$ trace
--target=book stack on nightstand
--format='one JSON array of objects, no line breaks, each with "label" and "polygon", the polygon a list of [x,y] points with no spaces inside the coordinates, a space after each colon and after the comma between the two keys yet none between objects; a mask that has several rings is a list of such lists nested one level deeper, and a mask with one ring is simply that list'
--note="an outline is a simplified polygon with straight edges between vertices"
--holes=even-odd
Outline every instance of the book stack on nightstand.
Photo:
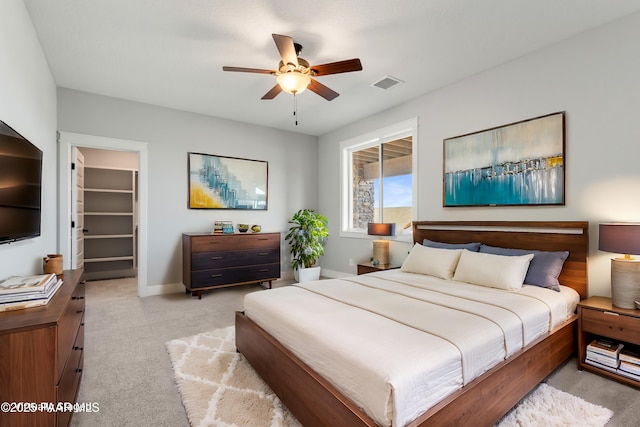
[{"label": "book stack on nightstand", "polygon": [[633,348],[625,348],[620,352],[619,357],[620,362],[617,373],[624,376],[635,380],[640,382],[640,349],[634,346]]},{"label": "book stack on nightstand", "polygon": [[601,369],[607,370],[612,372],[616,372],[620,364],[619,356],[624,344],[622,344],[604,339],[596,339],[586,346],[586,356],[585,363],[595,366]]}]

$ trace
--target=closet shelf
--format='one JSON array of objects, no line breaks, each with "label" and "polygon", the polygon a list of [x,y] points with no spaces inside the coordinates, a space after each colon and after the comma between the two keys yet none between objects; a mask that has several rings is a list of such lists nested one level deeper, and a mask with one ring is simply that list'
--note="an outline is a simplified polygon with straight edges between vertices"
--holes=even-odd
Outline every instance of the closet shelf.
[{"label": "closet shelf", "polygon": [[120,234],[100,235],[88,235],[84,234],[84,239],[90,239],[88,240],[95,239],[107,239],[126,238],[132,238],[135,236],[132,234]]},{"label": "closet shelf", "polygon": [[86,263],[109,262],[112,261],[127,261],[132,260],[135,258],[132,256],[122,256],[114,257],[116,256],[112,257],[92,258],[85,258],[84,261]]},{"label": "closet shelf", "polygon": [[86,188],[85,186],[84,191],[87,192],[95,192],[112,193],[133,194],[134,192],[133,190],[117,189],[94,188]]},{"label": "closet shelf", "polygon": [[132,216],[134,212],[86,212],[85,210],[84,215],[87,216]]}]

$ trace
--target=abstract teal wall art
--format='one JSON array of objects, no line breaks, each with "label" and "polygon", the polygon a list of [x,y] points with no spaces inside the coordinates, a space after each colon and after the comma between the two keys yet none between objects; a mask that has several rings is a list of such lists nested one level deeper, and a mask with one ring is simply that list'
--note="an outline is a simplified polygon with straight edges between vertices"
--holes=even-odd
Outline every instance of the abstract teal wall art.
[{"label": "abstract teal wall art", "polygon": [[229,209],[252,210],[267,210],[268,180],[268,162],[264,161],[211,155],[198,153],[188,153],[188,167],[189,195],[188,208],[193,209]]},{"label": "abstract teal wall art", "polygon": [[444,140],[444,154],[443,207],[542,205],[564,205],[565,137],[565,111],[547,115]]}]

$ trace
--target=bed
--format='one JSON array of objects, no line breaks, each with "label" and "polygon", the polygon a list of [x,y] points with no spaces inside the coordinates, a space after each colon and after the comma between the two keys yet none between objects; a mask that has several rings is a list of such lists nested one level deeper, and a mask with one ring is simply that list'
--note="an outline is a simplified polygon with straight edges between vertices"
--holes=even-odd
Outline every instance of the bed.
[{"label": "bed", "polygon": [[[545,331],[535,325],[519,327],[513,320],[527,317],[528,307],[516,308],[515,293],[474,286],[463,286],[451,281],[445,292],[431,278],[405,271],[394,271],[302,284],[286,291],[273,290],[259,298],[247,296],[244,312],[236,312],[236,344],[238,349],[295,416],[306,426],[449,425],[492,425],[575,351],[576,316],[562,300],[554,313],[565,311],[564,318],[549,314]],[[413,242],[431,241],[454,244],[480,242],[491,247],[570,252],[558,277],[565,295],[575,294],[576,301],[587,296],[588,222],[481,222],[421,221],[413,223]],[[464,309],[454,308],[457,317],[475,319],[468,323],[483,339],[473,343],[466,337],[441,339],[441,331],[448,323],[421,318],[417,301],[427,294],[442,298],[445,293],[467,292],[466,288],[480,288],[481,296],[454,295],[454,299],[464,301]],[[494,347],[485,347],[497,328],[507,336]],[[441,306],[451,303],[426,301],[430,308],[424,312],[437,317]],[[422,358],[434,361],[435,366],[426,371],[414,361]],[[460,367],[454,369],[445,362],[453,358],[460,353]],[[311,294],[310,306],[302,306],[301,294]],[[383,300],[403,309],[391,313]],[[557,292],[536,288],[533,293],[551,295]],[[349,377],[349,373],[367,380],[366,386]],[[459,349],[466,346],[477,351],[465,356]],[[406,330],[391,329],[391,323],[407,326]],[[318,321],[306,316],[315,311],[321,316]],[[427,402],[425,407],[415,407],[415,399]],[[488,300],[490,307],[480,306],[476,300]],[[295,320],[291,326],[283,322],[289,317]],[[493,302],[503,298],[507,298],[502,306]],[[417,334],[426,328],[429,338]],[[350,307],[364,301],[367,307]],[[383,357],[378,366],[374,357]],[[403,363],[397,367],[399,354]],[[404,389],[410,383],[416,388]],[[346,374],[338,370],[346,367]],[[365,324],[374,328],[367,331]]]}]

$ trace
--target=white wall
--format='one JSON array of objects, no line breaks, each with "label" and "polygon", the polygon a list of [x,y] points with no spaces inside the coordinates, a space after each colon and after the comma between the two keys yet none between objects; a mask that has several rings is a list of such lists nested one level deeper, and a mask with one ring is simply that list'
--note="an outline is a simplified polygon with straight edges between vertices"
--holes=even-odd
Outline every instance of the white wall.
[{"label": "white wall", "polygon": [[[58,127],[59,131],[146,142],[148,146],[148,265],[148,287],[182,283],[181,233],[187,232],[211,231],[215,220],[230,220],[236,223],[261,224],[264,231],[280,231],[284,234],[288,228],[288,220],[295,211],[302,208],[317,208],[317,138],[294,133],[112,98],[65,89],[58,89]],[[268,211],[216,210],[191,210],[187,208],[188,197],[187,180],[187,152],[195,152],[268,161]],[[282,243],[283,270],[290,266],[286,244]]]},{"label": "white wall", "polygon": [[[637,42],[640,38],[640,14],[635,14],[421,97],[395,108],[345,127],[320,138],[320,162],[324,185],[319,189],[320,211],[329,217],[331,237],[326,246],[326,254],[322,261],[323,267],[336,271],[354,272],[347,259],[368,260],[371,252],[371,240],[339,238],[339,207],[335,199],[340,190],[338,174],[329,172],[339,169],[339,142],[415,116],[419,116],[419,169],[418,173],[419,189],[418,220],[588,220],[590,224],[589,286],[591,295],[609,295],[609,255],[598,251],[597,223],[608,221],[640,221],[640,169],[637,162],[640,157],[640,57],[637,53]],[[443,139],[543,115],[566,110],[566,205],[561,207],[442,208],[442,153]],[[392,241],[392,260],[401,264],[410,246]]]},{"label": "white wall", "polygon": [[42,222],[40,237],[15,243],[0,245],[0,280],[12,275],[42,274],[42,257],[49,253],[56,253],[57,246],[56,119],[56,87],[26,8],[22,0],[3,0],[0,18],[0,119],[9,125],[43,151]]}]

